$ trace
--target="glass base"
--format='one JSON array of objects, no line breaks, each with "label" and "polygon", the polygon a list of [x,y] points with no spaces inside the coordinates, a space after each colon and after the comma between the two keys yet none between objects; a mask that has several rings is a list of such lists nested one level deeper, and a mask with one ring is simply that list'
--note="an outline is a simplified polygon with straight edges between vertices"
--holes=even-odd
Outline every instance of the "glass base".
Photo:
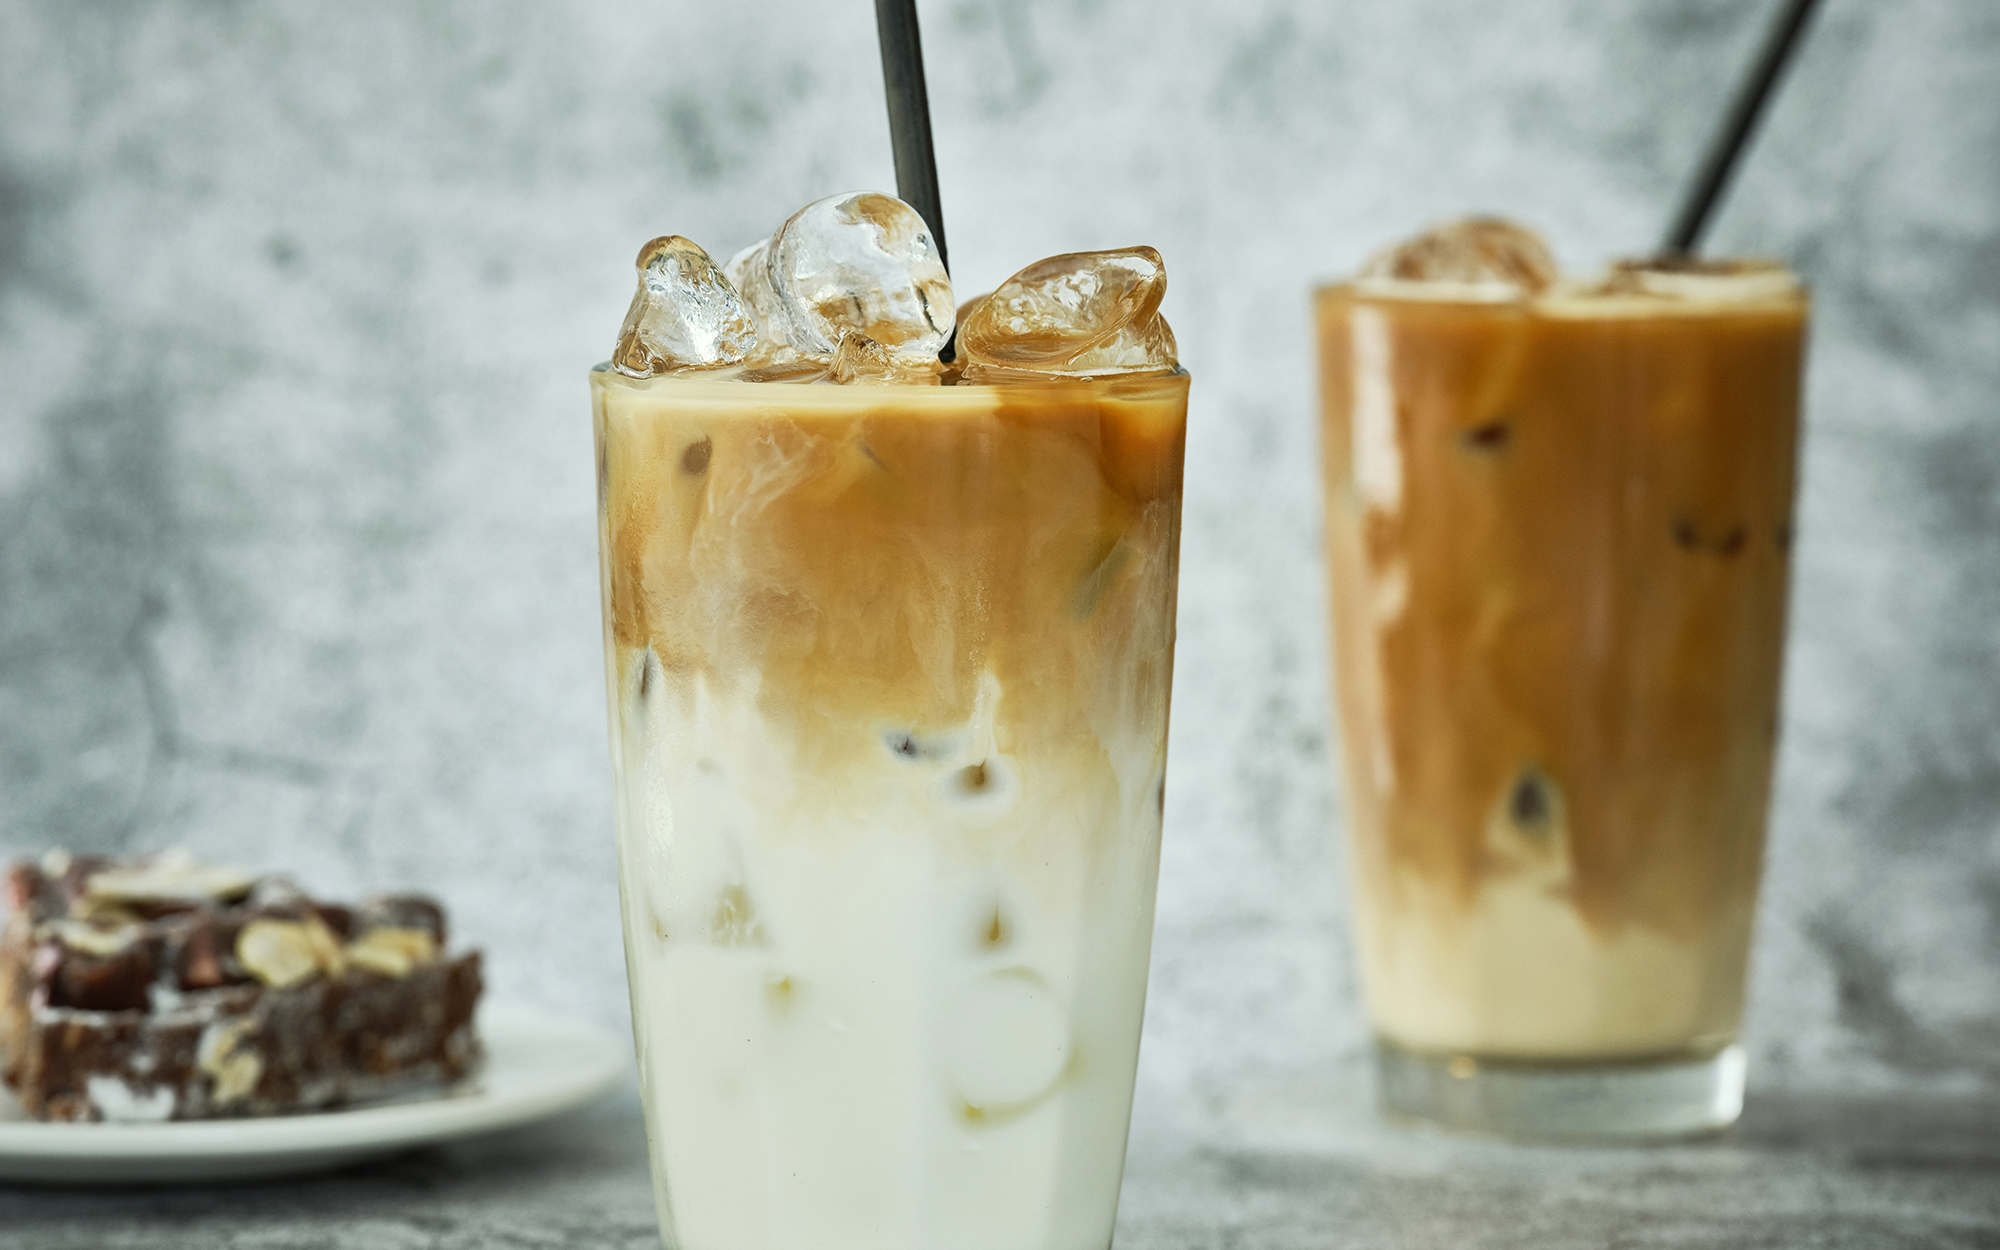
[{"label": "glass base", "polygon": [[1741,1115],[1746,1065],[1742,1047],[1732,1044],[1714,1055],[1624,1062],[1559,1064],[1415,1053],[1381,1040],[1377,1049],[1378,1086],[1385,1114],[1454,1130],[1523,1140],[1572,1141],[1643,1140],[1691,1136],[1730,1126]]}]

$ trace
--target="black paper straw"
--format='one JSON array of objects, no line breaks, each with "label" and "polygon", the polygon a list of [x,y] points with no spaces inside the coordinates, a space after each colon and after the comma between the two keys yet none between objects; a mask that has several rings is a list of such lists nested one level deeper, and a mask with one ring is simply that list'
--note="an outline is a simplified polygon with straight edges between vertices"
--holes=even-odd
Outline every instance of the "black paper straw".
[{"label": "black paper straw", "polygon": [[1819,0],[1791,0],[1773,25],[1749,78],[1745,81],[1693,184],[1666,238],[1664,249],[1670,255],[1689,255],[1697,249],[1714,210],[1730,180],[1741,155]]},{"label": "black paper straw", "polygon": [[876,12],[899,199],[915,208],[927,224],[942,264],[949,270],[917,16],[913,0],[876,0]]}]

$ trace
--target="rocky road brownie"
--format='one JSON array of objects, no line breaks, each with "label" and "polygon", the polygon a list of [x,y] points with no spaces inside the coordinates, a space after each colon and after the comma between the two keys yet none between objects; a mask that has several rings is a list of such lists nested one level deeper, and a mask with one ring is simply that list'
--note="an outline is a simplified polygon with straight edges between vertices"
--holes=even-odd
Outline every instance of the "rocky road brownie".
[{"label": "rocky road brownie", "polygon": [[52,851],[39,862],[17,861],[6,877],[7,920],[0,934],[0,1069],[29,1114],[54,1121],[155,1121],[279,1114],[320,1109],[454,1081],[474,1069],[481,1055],[472,1020],[482,985],[479,952],[447,956],[445,916],[436,901],[416,895],[379,895],[352,907],[316,902],[282,876],[259,877],[195,861],[181,852],[118,860]]}]

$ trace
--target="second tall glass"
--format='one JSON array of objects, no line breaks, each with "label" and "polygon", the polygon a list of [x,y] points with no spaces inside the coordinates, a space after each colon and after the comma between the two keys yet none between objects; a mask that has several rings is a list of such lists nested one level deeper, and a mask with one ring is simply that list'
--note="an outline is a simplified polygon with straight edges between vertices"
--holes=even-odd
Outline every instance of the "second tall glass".
[{"label": "second tall glass", "polygon": [[1388,1108],[1432,1121],[1519,1136],[1642,1136],[1714,1128],[1739,1114],[1744,1076],[1738,1033],[1776,738],[1806,299],[1781,268],[1721,265],[1690,273],[1628,267],[1606,286],[1526,295],[1420,282],[1362,281],[1319,294],[1328,534],[1357,939]]}]

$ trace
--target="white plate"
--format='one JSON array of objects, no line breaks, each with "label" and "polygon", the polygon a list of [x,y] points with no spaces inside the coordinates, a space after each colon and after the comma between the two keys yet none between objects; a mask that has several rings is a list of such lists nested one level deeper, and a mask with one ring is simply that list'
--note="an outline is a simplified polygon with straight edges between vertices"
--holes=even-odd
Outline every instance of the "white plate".
[{"label": "white plate", "polygon": [[0,1180],[94,1184],[236,1179],[293,1174],[338,1166],[365,1158],[531,1123],[576,1108],[607,1093],[623,1079],[630,1065],[630,1042],[596,1026],[512,1004],[487,1004],[480,1007],[478,1029],[487,1052],[486,1065],[467,1085],[436,1097],[323,1113],[251,1119],[134,1124],[49,1124],[27,1119],[12,1095],[0,1090]]}]

